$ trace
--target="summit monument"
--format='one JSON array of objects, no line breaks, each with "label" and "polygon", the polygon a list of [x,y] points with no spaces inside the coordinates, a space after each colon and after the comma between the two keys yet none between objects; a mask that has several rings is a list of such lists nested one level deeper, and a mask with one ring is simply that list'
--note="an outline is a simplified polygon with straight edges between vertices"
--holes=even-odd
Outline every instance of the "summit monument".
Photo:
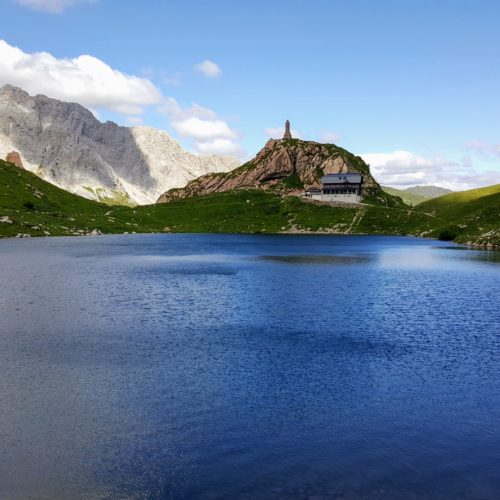
[{"label": "summit monument", "polygon": [[283,139],[292,139],[291,131],[290,128],[290,124],[289,120],[286,120],[285,125],[285,131],[283,137]]}]

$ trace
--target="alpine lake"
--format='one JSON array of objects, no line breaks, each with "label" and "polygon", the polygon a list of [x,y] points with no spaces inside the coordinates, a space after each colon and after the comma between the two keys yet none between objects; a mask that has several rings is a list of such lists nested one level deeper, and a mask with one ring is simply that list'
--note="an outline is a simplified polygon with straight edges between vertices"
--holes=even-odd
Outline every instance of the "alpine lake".
[{"label": "alpine lake", "polygon": [[475,250],[444,242],[406,237],[354,236],[168,234],[0,240],[0,499],[187,499],[498,499],[500,495],[500,252]]}]

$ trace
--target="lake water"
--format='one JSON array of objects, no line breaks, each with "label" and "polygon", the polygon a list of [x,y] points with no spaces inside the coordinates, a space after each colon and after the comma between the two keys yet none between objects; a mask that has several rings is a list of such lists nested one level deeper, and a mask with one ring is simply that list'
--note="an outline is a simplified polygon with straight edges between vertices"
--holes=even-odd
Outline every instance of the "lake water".
[{"label": "lake water", "polygon": [[434,241],[400,237],[200,235],[132,235],[85,238],[58,238],[0,241],[0,498],[151,498],[254,499],[258,498],[499,499],[500,490],[500,253],[464,249]]}]

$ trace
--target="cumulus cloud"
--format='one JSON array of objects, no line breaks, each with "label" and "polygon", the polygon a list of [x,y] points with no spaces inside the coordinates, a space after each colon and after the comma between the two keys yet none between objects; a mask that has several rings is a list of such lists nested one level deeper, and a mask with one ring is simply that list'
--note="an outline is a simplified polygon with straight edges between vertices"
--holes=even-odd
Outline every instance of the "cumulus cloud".
[{"label": "cumulus cloud", "polygon": [[17,0],[17,3],[23,6],[30,8],[34,10],[42,11],[52,13],[61,13],[69,7],[75,6],[79,4],[90,3],[94,3],[98,0]]},{"label": "cumulus cloud", "polygon": [[404,188],[416,185],[435,185],[454,190],[463,190],[500,183],[500,171],[478,171],[471,166],[470,158],[465,157],[458,161],[452,161],[443,156],[425,156],[406,151],[396,151],[387,153],[369,153],[360,155],[370,165],[372,173],[380,184],[400,188]]},{"label": "cumulus cloud", "polygon": [[229,124],[218,116],[216,112],[210,109],[199,105],[195,103],[188,107],[183,107],[173,98],[167,98],[163,104],[158,110],[169,117],[171,127],[181,136],[193,140],[194,147],[199,152],[205,154],[212,153],[225,154],[243,157],[243,152],[237,140],[238,136],[237,132],[231,128]]},{"label": "cumulus cloud", "polygon": [[201,153],[206,154],[211,154],[211,153],[227,155],[238,157],[241,157],[243,153],[241,148],[238,144],[231,140],[220,138],[202,142],[197,141],[195,145],[197,150]]},{"label": "cumulus cloud", "polygon": [[208,59],[196,65],[195,66],[195,70],[203,75],[208,78],[216,78],[222,75],[222,71],[218,64]]},{"label": "cumulus cloud", "polygon": [[[280,126],[282,127],[268,127],[264,129],[264,133],[267,137],[276,139],[280,139],[283,137],[285,130],[284,126]],[[302,137],[300,132],[298,130],[291,128],[291,134],[293,138],[296,138],[300,139]]]},{"label": "cumulus cloud", "polygon": [[235,139],[236,135],[234,131],[231,130],[227,123],[222,120],[207,120],[196,117],[191,117],[181,121],[174,121],[171,125],[181,136],[188,137],[203,141],[208,140],[212,140],[217,138],[230,139]]},{"label": "cumulus cloud", "polygon": [[170,116],[175,121],[180,121],[195,117],[206,120],[216,119],[217,115],[213,110],[194,103],[190,106],[185,108],[181,107],[177,101],[174,98],[170,97],[165,99],[163,104],[158,109],[159,112]]},{"label": "cumulus cloud", "polygon": [[144,106],[160,103],[163,98],[160,91],[147,79],[129,75],[112,68],[102,61],[89,55],[84,55],[74,58],[57,58],[46,52],[28,54],[0,39],[0,86],[7,83],[18,86],[32,94],[40,93],[55,98],[67,101],[77,102],[87,107],[95,109],[103,108],[127,115],[136,115],[142,112]]}]

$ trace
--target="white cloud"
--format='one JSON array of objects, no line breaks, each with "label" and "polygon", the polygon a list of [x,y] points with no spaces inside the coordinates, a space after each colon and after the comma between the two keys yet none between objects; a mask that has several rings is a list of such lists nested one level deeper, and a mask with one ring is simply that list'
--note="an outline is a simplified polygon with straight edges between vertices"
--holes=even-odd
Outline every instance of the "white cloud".
[{"label": "white cloud", "polygon": [[[264,133],[267,137],[276,139],[280,139],[284,136],[285,129],[284,127],[268,127],[264,129]],[[301,138],[301,134],[299,131],[292,128],[291,130],[291,134],[293,138],[297,138],[299,139]]]},{"label": "white cloud", "polygon": [[217,114],[212,110],[194,103],[189,107],[183,109],[174,98],[170,97],[165,99],[162,105],[158,108],[158,112],[168,115],[175,121],[187,120],[192,117],[195,117],[208,120],[217,118]]},{"label": "white cloud", "polygon": [[216,139],[202,142],[198,141],[195,144],[196,149],[201,153],[206,154],[211,154],[213,153],[218,154],[229,155],[239,157],[243,156],[243,151],[239,145],[233,141],[229,139],[218,138]]},{"label": "white cloud", "polygon": [[201,63],[195,65],[195,70],[202,74],[208,78],[216,78],[222,75],[222,71],[218,64],[210,60],[206,60]]},{"label": "white cloud", "polygon": [[219,117],[216,112],[210,109],[199,105],[195,103],[188,107],[183,108],[174,98],[167,98],[158,110],[159,112],[167,115],[170,119],[170,124],[175,131],[183,137],[194,140],[193,144],[196,151],[204,154],[213,153],[233,155],[237,156],[241,158],[244,154],[241,147],[237,141],[238,135],[236,131],[232,129],[227,122]]},{"label": "white cloud", "polygon": [[220,118],[215,111],[197,104],[184,108],[173,98],[165,98],[149,79],[126,74],[110,67],[102,61],[89,55],[84,55],[74,58],[65,58],[59,59],[46,52],[28,54],[0,39],[0,86],[7,84],[18,86],[31,94],[42,94],[65,101],[76,102],[90,109],[97,117],[100,110],[106,109],[124,115],[129,124],[141,124],[142,120],[139,116],[147,105],[157,105],[157,111],[169,117],[172,128],[182,136],[192,140],[195,148],[200,152],[217,152],[227,154],[237,153],[243,155],[241,148],[237,142],[238,135],[225,120]]},{"label": "white cloud", "polygon": [[337,143],[342,138],[341,134],[334,132],[329,131],[325,131],[321,134],[320,138],[320,142],[325,143]]},{"label": "white cloud", "polygon": [[28,54],[0,39],[0,85],[8,83],[22,88],[32,94],[45,94],[51,97],[67,101],[77,102],[87,107],[95,109],[103,108],[127,115],[140,114],[144,106],[160,103],[162,99],[161,92],[147,79],[129,75],[112,68],[102,61],[89,55],[84,55],[74,58],[65,58],[59,59],[46,52]]},{"label": "white cloud", "polygon": [[465,157],[458,161],[452,161],[441,155],[431,156],[425,156],[406,151],[396,151],[388,153],[369,153],[360,155],[370,165],[372,174],[380,184],[400,188],[404,188],[416,185],[435,185],[454,190],[463,190],[500,183],[500,171],[477,172],[471,165],[470,158]]},{"label": "white cloud", "polygon": [[201,141],[208,140],[212,140],[217,138],[232,139],[236,138],[235,132],[231,130],[227,123],[222,120],[206,120],[195,117],[191,117],[185,120],[172,122],[172,126],[182,137],[190,137]]},{"label": "white cloud", "polygon": [[94,3],[98,0],[16,0],[21,5],[30,8],[34,10],[42,11],[52,13],[61,13],[69,7],[75,6],[79,4],[88,3]]}]

